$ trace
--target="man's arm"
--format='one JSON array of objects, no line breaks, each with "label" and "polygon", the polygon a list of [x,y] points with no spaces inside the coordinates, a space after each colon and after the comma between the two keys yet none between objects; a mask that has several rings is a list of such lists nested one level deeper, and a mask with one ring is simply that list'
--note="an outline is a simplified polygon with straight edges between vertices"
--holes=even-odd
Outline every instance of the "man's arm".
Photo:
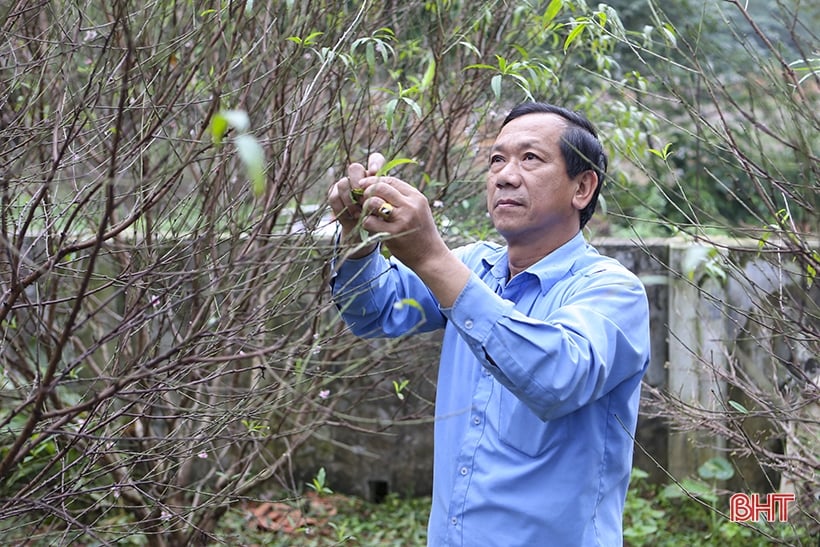
[{"label": "man's arm", "polygon": [[345,322],[354,334],[363,337],[393,337],[416,332],[424,332],[441,328],[446,324],[439,308],[439,303],[417,275],[397,261],[385,259],[376,249],[369,254],[362,258],[345,260],[335,273],[331,281],[333,296]]},{"label": "man's arm", "polygon": [[561,295],[562,291],[552,291],[527,309],[526,315],[517,309],[514,303],[499,296],[477,278],[473,278],[451,308],[441,310],[482,365],[486,368],[536,415],[545,420],[564,416],[607,394],[627,380],[637,384],[644,372],[649,358],[648,308],[644,291],[638,280],[625,272],[612,275],[603,272],[599,278]]}]

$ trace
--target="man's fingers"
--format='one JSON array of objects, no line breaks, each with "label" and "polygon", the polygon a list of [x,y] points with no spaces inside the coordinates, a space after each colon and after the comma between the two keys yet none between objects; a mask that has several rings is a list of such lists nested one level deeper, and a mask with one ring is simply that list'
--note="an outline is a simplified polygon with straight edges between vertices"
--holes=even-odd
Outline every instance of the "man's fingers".
[{"label": "man's fingers", "polygon": [[412,196],[419,192],[415,187],[408,183],[394,177],[383,176],[381,177],[368,177],[361,182],[361,186],[367,189],[366,196],[377,195],[393,192],[397,192],[404,196]]},{"label": "man's fingers", "polygon": [[364,194],[364,199],[373,198],[373,197],[380,198],[395,205],[403,202],[408,193],[403,185],[410,186],[400,180],[387,177],[380,177],[378,178],[369,178],[364,180],[365,191]]},{"label": "man's fingers", "polygon": [[363,165],[359,163],[353,163],[348,166],[347,171],[348,177],[353,187],[358,186],[358,182],[363,178],[367,177],[367,173]]},{"label": "man's fingers", "polygon": [[379,171],[385,164],[385,158],[381,153],[375,152],[369,155],[368,161],[368,165],[367,174],[371,176],[376,175]]},{"label": "man's fingers", "polygon": [[383,202],[381,206],[376,210],[374,214],[379,217],[386,221],[389,221],[394,210],[394,206],[387,202]]},{"label": "man's fingers", "polygon": [[384,221],[390,221],[393,216],[394,218],[397,207],[391,203],[379,197],[375,197],[367,199],[363,206],[363,213],[368,217],[377,217]]},{"label": "man's fingers", "polygon": [[352,195],[349,177],[343,177],[331,186],[328,192],[328,200],[335,217],[340,220],[356,220],[361,213],[361,208],[360,201]]},{"label": "man's fingers", "polygon": [[349,165],[347,170],[348,174],[347,180],[349,185],[350,197],[354,202],[361,202],[362,196],[365,188],[361,185],[361,181],[367,176],[364,166],[359,163],[354,163]]}]

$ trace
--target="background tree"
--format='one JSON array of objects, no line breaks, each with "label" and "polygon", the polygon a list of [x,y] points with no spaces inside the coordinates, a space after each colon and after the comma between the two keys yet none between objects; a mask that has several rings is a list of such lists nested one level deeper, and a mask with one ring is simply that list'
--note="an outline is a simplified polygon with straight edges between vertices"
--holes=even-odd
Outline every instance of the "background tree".
[{"label": "background tree", "polygon": [[820,260],[818,249],[818,97],[820,78],[815,23],[820,15],[818,7],[795,1],[752,7],[738,1],[700,3],[687,15],[672,7],[649,2],[642,11],[633,13],[638,32],[610,31],[619,38],[621,59],[627,60],[633,71],[612,82],[619,98],[632,100],[660,120],[652,134],[649,157],[620,150],[638,168],[639,185],[616,178],[615,208],[633,221],[629,229],[638,235],[668,231],[694,244],[691,262],[671,271],[672,277],[691,286],[694,295],[722,314],[717,331],[706,334],[723,348],[715,354],[693,345],[687,349],[699,362],[699,387],[710,395],[698,397],[672,386],[653,392],[654,412],[679,429],[694,433],[689,437],[727,457],[742,480],[749,464],[768,473],[768,485],[740,484],[744,491],[793,491],[799,496],[795,508],[809,528],[817,530],[820,507],[819,392],[820,314],[816,276]]}]

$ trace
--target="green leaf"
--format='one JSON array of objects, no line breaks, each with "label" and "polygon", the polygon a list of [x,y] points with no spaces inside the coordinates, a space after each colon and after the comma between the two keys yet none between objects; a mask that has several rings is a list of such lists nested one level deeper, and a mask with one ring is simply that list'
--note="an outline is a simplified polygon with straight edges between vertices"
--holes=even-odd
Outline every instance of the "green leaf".
[{"label": "green leaf", "polygon": [[729,400],[728,403],[730,406],[739,412],[743,414],[748,414],[749,412],[742,404],[738,402],[733,400]]},{"label": "green leaf", "polygon": [[426,71],[422,79],[421,83],[419,87],[420,91],[423,91],[429,88],[432,84],[435,76],[436,70],[436,63],[435,58],[431,57]]},{"label": "green leaf", "polygon": [[462,40],[459,44],[467,49],[471,52],[480,57],[480,52],[477,47],[473,44],[469,42],[463,41]]},{"label": "green leaf", "polygon": [[666,499],[676,499],[691,495],[706,501],[715,501],[717,497],[713,489],[710,485],[703,483],[702,481],[686,478],[678,484],[668,484],[660,493],[661,498]]},{"label": "green leaf", "polygon": [[370,74],[375,70],[376,66],[375,51],[375,45],[371,42],[366,43],[365,52],[366,60],[368,67]]},{"label": "green leaf", "polygon": [[418,164],[417,160],[409,158],[395,158],[384,165],[380,168],[376,174],[376,176],[382,176],[386,175],[389,171],[396,167],[400,165],[409,164]]},{"label": "green leaf", "polygon": [[563,0],[551,0],[544,15],[542,19],[542,24],[544,27],[548,27],[559,13],[563,6]]},{"label": "green leaf", "polygon": [[496,70],[497,68],[496,66],[485,64],[472,64],[474,65],[469,65],[464,68],[464,70],[471,69],[485,69]]},{"label": "green leaf", "polygon": [[418,118],[422,118],[422,110],[420,105],[415,101],[407,97],[402,97],[402,99],[414,112]]},{"label": "green leaf", "polygon": [[323,466],[318,472],[316,476],[312,479],[311,483],[306,483],[308,487],[314,490],[317,494],[321,495],[332,494],[334,491],[327,487],[327,481],[326,472]]},{"label": "green leaf", "polygon": [[392,99],[388,101],[385,107],[385,116],[386,126],[388,131],[392,130],[395,115],[395,111],[398,103],[398,99]]},{"label": "green leaf", "polygon": [[501,83],[502,77],[499,73],[491,79],[491,88],[493,92],[496,99],[500,99],[501,91]]},{"label": "green leaf", "polygon": [[211,118],[210,129],[211,137],[214,143],[218,145],[221,144],[223,138],[229,127],[227,120],[221,113],[217,113]]},{"label": "green leaf", "polygon": [[697,273],[702,269],[704,264],[709,260],[712,248],[699,245],[693,245],[686,249],[681,266],[684,273],[690,281],[694,281]]},{"label": "green leaf", "polygon": [[653,154],[666,161],[671,153],[671,149],[672,143],[667,143],[662,150],[658,150],[653,148],[649,148],[649,152]]},{"label": "green leaf", "polygon": [[[771,231],[767,231],[762,234],[762,235],[758,242],[758,249],[762,251],[768,242],[771,237],[772,233]],[[767,229],[767,230],[771,230],[771,226],[770,225]]]},{"label": "green leaf", "polygon": [[314,31],[302,40],[302,45],[306,47],[312,45],[316,43],[318,38],[324,34],[323,32],[319,31]]},{"label": "green leaf", "polygon": [[566,39],[563,46],[563,51],[566,53],[569,47],[581,34],[585,29],[588,24],[587,20],[578,20],[576,25],[569,34]]},{"label": "green leaf", "polygon": [[215,144],[221,144],[222,140],[230,127],[240,132],[247,131],[250,125],[249,117],[245,111],[239,110],[222,110],[214,115],[211,120],[210,131],[212,139]]},{"label": "green leaf", "polygon": [[414,299],[410,298],[405,298],[393,305],[397,309],[401,309],[405,306],[409,306],[414,308],[422,312],[424,311],[422,307],[418,301]]},{"label": "green leaf", "polygon": [[400,382],[394,381],[392,382],[395,392],[397,396],[400,400],[404,400],[405,396],[403,392],[405,388],[409,385],[409,380],[405,379]]},{"label": "green leaf", "polygon": [[649,474],[645,471],[637,467],[633,467],[631,473],[631,480],[637,481],[649,478]]},{"label": "green leaf", "polygon": [[661,30],[665,37],[672,47],[677,47],[677,42],[675,33],[674,29],[669,23],[662,25]]},{"label": "green leaf", "polygon": [[257,196],[264,194],[266,181],[265,174],[265,161],[263,149],[255,137],[245,134],[236,136],[235,144],[240,161],[244,164],[246,171],[251,182],[253,193]]},{"label": "green leaf", "polygon": [[707,461],[698,468],[698,473],[700,477],[707,480],[711,479],[720,480],[726,480],[731,479],[734,475],[734,470],[731,464],[727,459],[720,457],[713,457]]}]

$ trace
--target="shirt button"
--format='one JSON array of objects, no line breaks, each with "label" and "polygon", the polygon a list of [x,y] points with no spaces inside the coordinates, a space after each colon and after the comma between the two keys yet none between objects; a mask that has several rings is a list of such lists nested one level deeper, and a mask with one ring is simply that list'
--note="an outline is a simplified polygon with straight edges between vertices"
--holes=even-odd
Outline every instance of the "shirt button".
[{"label": "shirt button", "polygon": [[451,520],[451,524],[455,526],[455,524],[456,526],[458,521],[456,517],[453,517]]},{"label": "shirt button", "polygon": [[462,476],[466,476],[468,473],[468,469],[467,467],[463,467],[460,469],[460,473]]},{"label": "shirt button", "polygon": [[472,329],[474,324],[472,320],[469,319],[465,321],[464,325],[466,329]]},{"label": "shirt button", "polygon": [[478,425],[481,423],[481,419],[479,416],[475,416],[473,419],[473,423],[476,425]]}]

